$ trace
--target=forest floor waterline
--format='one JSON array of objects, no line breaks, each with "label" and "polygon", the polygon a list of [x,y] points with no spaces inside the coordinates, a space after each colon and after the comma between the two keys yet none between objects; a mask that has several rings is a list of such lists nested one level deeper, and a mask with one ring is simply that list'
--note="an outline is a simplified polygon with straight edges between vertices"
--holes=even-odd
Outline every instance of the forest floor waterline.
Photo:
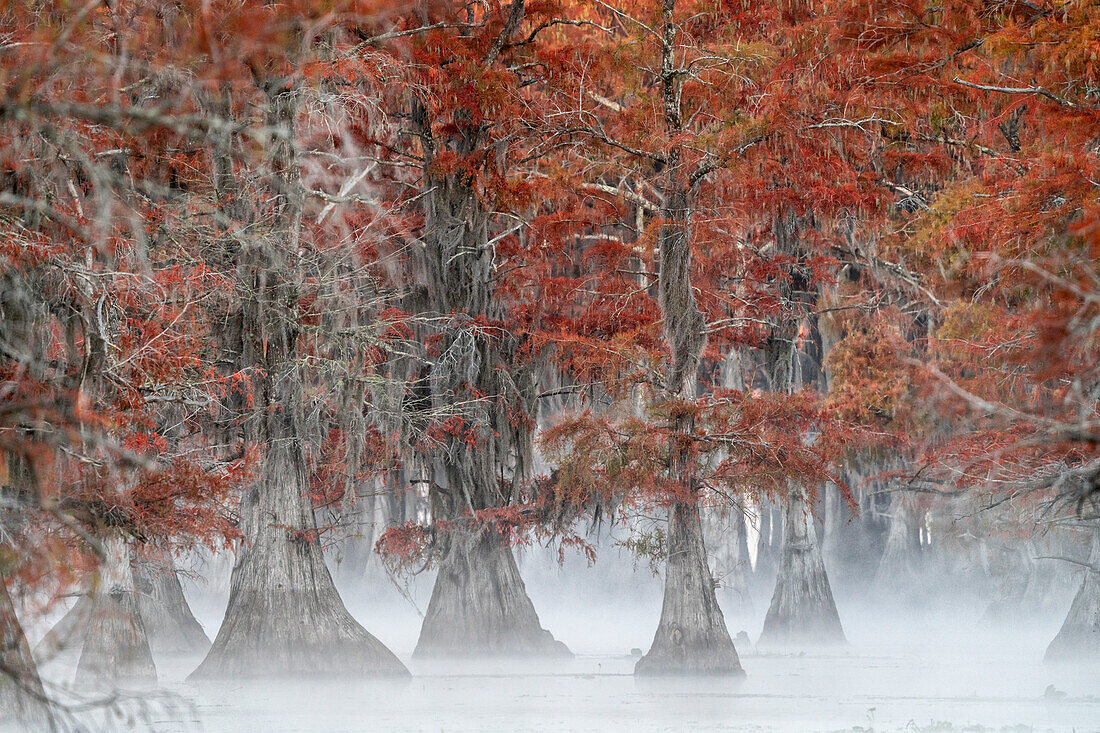
[{"label": "forest floor waterline", "polygon": [[[479,662],[410,660],[419,629],[419,615],[402,601],[348,597],[351,612],[407,663],[413,678],[400,682],[339,678],[312,680],[232,680],[195,683],[186,679],[202,659],[192,656],[157,656],[159,691],[138,715],[135,728],[167,732],[280,733],[375,731],[397,732],[536,731],[904,731],[908,733],[1064,731],[1100,733],[1100,669],[1043,665],[1043,652],[1061,622],[1062,611],[1010,626],[992,627],[982,619],[984,604],[959,601],[916,612],[867,604],[841,594],[840,607],[850,645],[842,649],[794,654],[763,653],[738,645],[746,678],[635,679],[631,648],[647,649],[661,608],[659,593],[618,594],[614,603],[596,592],[583,593],[543,580],[530,585],[543,622],[577,654],[574,659]],[[726,613],[731,635],[743,629],[755,640],[766,608],[760,604],[748,613]],[[217,629],[225,599],[194,598],[192,604],[209,633]],[[64,683],[72,674],[60,660],[44,669],[49,678]],[[124,720],[99,718],[107,723],[89,730],[126,730]]]},{"label": "forest floor waterline", "polygon": [[1083,669],[1043,667],[1018,650],[956,653],[941,648],[936,654],[863,654],[857,646],[845,653],[789,655],[742,655],[748,676],[743,679],[635,679],[631,673],[634,661],[629,655],[583,655],[565,662],[433,663],[409,662],[414,678],[403,682],[344,679],[189,682],[185,679],[198,660],[184,656],[159,659],[160,691],[168,705],[150,704],[142,716],[153,730],[237,732],[374,731],[871,731],[1100,731],[1100,679]]}]

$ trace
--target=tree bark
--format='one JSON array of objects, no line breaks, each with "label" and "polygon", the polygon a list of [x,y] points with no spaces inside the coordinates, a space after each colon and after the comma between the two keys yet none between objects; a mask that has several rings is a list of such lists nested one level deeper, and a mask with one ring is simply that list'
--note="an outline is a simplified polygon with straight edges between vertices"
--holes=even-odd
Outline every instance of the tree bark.
[{"label": "tree bark", "polygon": [[1092,529],[1092,547],[1088,563],[1090,567],[1086,569],[1080,586],[1061,629],[1046,650],[1044,662],[1094,662],[1100,659],[1100,530]]},{"label": "tree bark", "polygon": [[156,681],[157,675],[144,623],[139,610],[131,567],[130,552],[126,542],[117,537],[106,540],[107,556],[103,564],[104,574],[103,588],[93,596],[90,618],[77,668],[76,681],[82,684],[110,684],[117,681],[148,683]]},{"label": "tree bark", "polygon": [[373,676],[408,676],[404,665],[350,615],[339,596],[323,558],[312,508],[306,495],[307,479],[301,438],[297,436],[296,420],[287,416],[296,412],[299,381],[288,374],[289,364],[278,379],[292,384],[281,392],[282,400],[272,400],[268,404],[282,405],[283,420],[275,413],[261,480],[248,491],[242,501],[242,528],[244,537],[232,575],[230,599],[223,622],[207,657],[191,676],[196,678],[267,676],[340,673]]},{"label": "tree bark", "polygon": [[808,508],[802,492],[796,489],[792,493],[785,512],[785,527],[783,549],[775,590],[758,644],[760,648],[827,646],[846,643]]},{"label": "tree bark", "polygon": [[639,660],[634,674],[644,676],[675,675],[727,675],[740,676],[744,673],[717,600],[708,566],[697,505],[678,502],[670,509],[664,599],[660,623],[649,652]]},{"label": "tree bark", "polygon": [[212,644],[202,627],[193,615],[183,592],[172,558],[167,555],[160,555],[154,559],[138,560],[134,563],[134,581],[138,606],[142,620],[145,626],[151,650],[155,653],[205,653]]},{"label": "tree bark", "polygon": [[[404,665],[350,615],[339,596],[323,558],[306,489],[305,461],[300,439],[284,438],[270,442],[261,481],[247,492],[242,504],[242,528],[245,536],[232,577],[230,598],[225,618],[207,657],[193,674],[194,678],[267,676],[341,673],[371,676],[408,676]],[[293,403],[283,405],[290,410]]]},{"label": "tree bark", "polygon": [[54,730],[53,719],[36,666],[35,661],[18,618],[3,576],[0,576],[0,727],[9,723],[19,726],[21,730]]},{"label": "tree bark", "polygon": [[298,296],[295,264],[300,240],[302,201],[292,134],[297,110],[297,89],[278,78],[266,86],[269,127],[289,133],[271,139],[271,187],[276,208],[271,231],[241,246],[238,258],[241,282],[247,284],[243,296],[241,365],[255,375],[253,388],[254,408],[247,423],[247,438],[263,450],[261,476],[241,499],[241,529],[244,536],[232,574],[230,598],[223,623],[208,654],[191,676],[197,678],[332,674],[407,677],[405,665],[351,616],[340,598],[323,557],[314,512],[307,494],[308,480],[303,444],[301,406],[303,380],[298,355]]},{"label": "tree bark", "polygon": [[[775,589],[757,647],[808,646],[834,645],[845,641],[804,488],[791,480],[785,505],[781,553]],[[798,312],[778,314],[770,331],[764,350],[771,388],[776,393],[790,393],[796,382],[795,364],[799,316]],[[803,254],[798,232],[803,223],[790,213],[776,217],[773,227],[778,253],[798,257]],[[790,278],[779,283],[780,293],[789,306],[802,305],[812,290],[809,274],[802,264],[790,266]]]},{"label": "tree bark", "polygon": [[567,647],[542,628],[533,605],[528,597],[510,546],[491,529],[456,529],[449,534],[447,551],[441,564],[413,658],[457,656],[573,656]]},{"label": "tree bark", "polygon": [[916,497],[907,491],[894,491],[891,500],[891,512],[885,546],[875,577],[875,584],[880,590],[892,592],[909,591],[914,587],[918,575],[921,550],[919,536],[915,530]]},{"label": "tree bark", "polygon": [[[538,415],[538,369],[532,361],[528,334],[497,328],[487,331],[479,322],[508,323],[509,314],[496,286],[500,280],[493,236],[497,207],[490,190],[479,189],[475,176],[439,159],[456,156],[480,167],[487,158],[507,165],[508,147],[489,140],[488,124],[470,124],[468,110],[455,110],[450,129],[435,127],[426,106],[416,102],[410,113],[425,161],[423,170],[424,244],[412,258],[417,282],[423,286],[422,298],[413,308],[438,325],[439,355],[428,357],[431,406],[438,415],[456,415],[466,435],[448,435],[423,459],[428,475],[432,518],[462,524],[477,522],[477,513],[514,504],[533,464],[532,430]],[[477,528],[458,528],[450,533],[416,651],[416,656],[480,654],[569,654],[568,650],[541,628],[510,550]],[[522,22],[526,2],[512,0],[505,14],[504,24],[484,60],[485,67],[495,66]]]},{"label": "tree bark", "polygon": [[[673,415],[673,433],[669,445],[669,478],[682,487],[686,498],[673,501],[669,510],[664,596],[661,618],[650,650],[635,666],[635,675],[740,675],[744,674],[716,598],[715,586],[708,564],[700,518],[698,470],[690,450],[685,450],[678,440],[695,432],[695,414],[689,406]],[[658,294],[670,356],[667,397],[689,404],[696,401],[699,364],[706,341],[706,321],[693,292],[691,267],[692,225],[694,191],[683,165],[680,147],[674,146],[669,150],[658,240],[659,257]],[[682,79],[676,66],[675,54],[677,29],[675,0],[662,0],[662,24],[661,86],[664,108],[665,131],[671,140],[682,130],[681,105]]]},{"label": "tree bark", "polygon": [[703,514],[704,539],[709,551],[709,565],[717,587],[727,589],[726,598],[732,600],[738,610],[745,612],[752,610],[752,603],[750,590],[752,569],[748,548],[745,513],[738,507],[732,506],[723,508],[708,507]]}]

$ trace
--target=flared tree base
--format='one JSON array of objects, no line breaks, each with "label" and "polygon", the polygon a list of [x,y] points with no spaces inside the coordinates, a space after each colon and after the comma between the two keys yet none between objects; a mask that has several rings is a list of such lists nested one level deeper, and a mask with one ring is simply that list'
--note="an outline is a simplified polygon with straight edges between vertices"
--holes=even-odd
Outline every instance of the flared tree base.
[{"label": "flared tree base", "polygon": [[744,677],[745,673],[728,632],[715,634],[686,632],[676,624],[660,628],[651,650],[638,661],[634,670],[634,675],[645,677],[674,676],[719,676]]},{"label": "flared tree base", "polygon": [[743,676],[744,672],[717,601],[713,580],[708,566],[697,505],[675,504],[670,510],[665,585],[661,619],[650,651],[637,662],[634,672],[636,676]]},{"label": "flared tree base", "polygon": [[84,642],[77,669],[76,680],[78,684],[101,686],[117,682],[151,684],[156,682],[157,674],[143,622],[133,593],[121,591],[97,595],[92,602],[91,621],[84,636]]},{"label": "flared tree base", "polygon": [[333,588],[331,595],[323,596],[311,591],[271,590],[267,591],[241,590],[233,592],[222,627],[207,656],[189,678],[194,679],[285,677],[347,675],[366,677],[404,678],[409,676],[408,670],[386,646],[362,627],[347,611]]},{"label": "flared tree base", "polygon": [[819,551],[815,548],[788,548],[783,559],[773,596],[757,646],[764,649],[832,647],[845,645],[847,642]]},{"label": "flared tree base", "polygon": [[457,530],[449,538],[449,546],[440,568],[413,658],[444,657],[573,657],[568,648],[542,627],[533,605],[527,594],[510,547],[490,532],[478,532]]},{"label": "flared tree base", "polygon": [[185,598],[176,573],[169,560],[166,566],[153,563],[139,563],[134,565],[134,580],[139,610],[146,629],[150,647],[154,653],[182,653],[197,654],[206,652],[212,645],[199,622],[195,619]]},{"label": "flared tree base", "polygon": [[[1088,571],[1075,598],[1065,621],[1059,632],[1046,650],[1044,661],[1048,663],[1100,663],[1100,572]],[[1093,562],[1096,561],[1098,553],[1093,551]]]}]

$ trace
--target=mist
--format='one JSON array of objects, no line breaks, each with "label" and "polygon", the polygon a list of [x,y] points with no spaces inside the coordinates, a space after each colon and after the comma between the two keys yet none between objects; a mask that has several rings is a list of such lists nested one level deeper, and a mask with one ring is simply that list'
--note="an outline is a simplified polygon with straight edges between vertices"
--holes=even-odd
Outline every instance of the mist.
[{"label": "mist", "polygon": [[47,733],[135,731],[1100,731],[1100,82],[1100,2],[846,0],[139,0],[0,4],[0,728]]},{"label": "mist", "polygon": [[[1061,625],[1074,589],[1064,588],[1052,612],[993,622],[986,615],[998,592],[992,587],[925,577],[925,600],[914,604],[909,593],[891,597],[874,596],[859,578],[837,581],[835,592],[848,643],[840,648],[778,652],[755,650],[770,597],[764,583],[754,585],[747,600],[720,586],[717,593],[746,675],[742,678],[714,677],[636,678],[633,673],[638,656],[650,646],[661,612],[661,576],[604,538],[594,566],[571,554],[559,565],[556,553],[536,546],[518,550],[519,565],[542,624],[573,651],[574,658],[417,660],[412,657],[434,580],[431,571],[401,580],[378,576],[373,584],[339,584],[350,613],[408,664],[412,679],[389,681],[340,677],[289,677],[190,682],[185,679],[202,659],[202,654],[156,654],[159,688],[117,686],[110,691],[112,703],[78,716],[85,730],[143,729],[161,731],[634,731],[710,730],[765,731],[1088,731],[1100,728],[1100,682],[1093,667],[1043,663],[1043,653]],[[211,637],[215,635],[228,599],[217,579],[190,572],[182,583],[193,613]],[[76,659],[63,654],[40,667],[43,678],[70,689]],[[85,702],[108,694],[82,692]]]}]

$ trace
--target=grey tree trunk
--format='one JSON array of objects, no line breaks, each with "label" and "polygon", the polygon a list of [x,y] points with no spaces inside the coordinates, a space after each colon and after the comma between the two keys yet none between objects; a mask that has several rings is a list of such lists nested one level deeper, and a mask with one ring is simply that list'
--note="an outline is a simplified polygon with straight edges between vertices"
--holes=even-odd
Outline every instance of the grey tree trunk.
[{"label": "grey tree trunk", "polygon": [[95,603],[90,595],[81,595],[74,606],[56,623],[50,629],[34,648],[34,655],[38,660],[47,661],[72,650],[80,650],[83,646],[86,633],[91,624]]},{"label": "grey tree trunk", "polygon": [[786,509],[783,551],[775,590],[758,644],[760,648],[827,646],[847,643],[846,641],[821,555],[809,510],[801,491],[794,490]]},{"label": "grey tree trunk", "polygon": [[639,660],[634,674],[646,676],[671,675],[744,675],[743,670],[714,592],[714,584],[709,571],[697,506],[679,502],[670,509],[664,599],[660,623],[649,652]]},{"label": "grey tree trunk", "polygon": [[[757,647],[824,646],[846,643],[806,496],[806,489],[791,480],[785,505],[781,553],[775,588]],[[797,313],[782,313],[776,317],[764,349],[771,388],[776,393],[789,393],[796,382],[795,360],[797,354],[796,339],[800,318]],[[791,213],[776,218],[773,226],[778,253],[799,257],[803,252],[799,238],[802,222]],[[795,305],[803,305],[813,286],[803,265],[792,265],[789,278],[778,285],[784,299]]]},{"label": "grey tree trunk", "polygon": [[[848,456],[843,467],[844,479],[852,491],[855,507],[850,507],[837,489],[826,486],[826,522],[823,542],[824,560],[831,573],[857,584],[864,591],[872,585],[861,581],[865,578],[874,577],[880,564],[886,529],[876,508],[876,501],[880,491],[887,488],[881,480],[871,477],[883,470],[876,458],[863,453]],[[835,515],[828,515],[833,507],[837,510]]]},{"label": "grey tree trunk", "polygon": [[568,648],[542,627],[534,607],[527,594],[510,546],[499,539],[499,534],[491,530],[459,530],[452,531],[448,539],[449,544],[440,566],[413,658],[457,656],[573,656]]},{"label": "grey tree trunk", "polygon": [[103,588],[92,597],[92,608],[76,673],[76,681],[81,684],[110,684],[117,681],[147,683],[156,681],[157,675],[149,644],[146,630],[138,606],[130,560],[130,552],[125,541],[117,537],[106,541],[107,555],[103,567]]},{"label": "grey tree trunk", "polygon": [[823,559],[834,569],[839,568],[842,564],[845,553],[845,532],[847,524],[851,521],[851,512],[846,503],[839,487],[831,481],[826,483],[824,501],[824,516],[822,538],[822,547]]},{"label": "grey tree trunk", "polygon": [[[740,662],[717,601],[715,586],[708,564],[699,512],[700,481],[694,459],[678,441],[696,430],[694,412],[685,409],[673,416],[673,435],[669,444],[669,477],[686,489],[687,499],[673,502],[669,509],[664,595],[661,618],[650,651],[635,664],[635,675],[744,675]],[[697,398],[698,369],[706,340],[706,320],[695,298],[692,280],[692,220],[695,204],[694,190],[679,147],[673,144],[667,155],[658,244],[659,256],[658,295],[670,357],[667,397],[692,404]],[[677,28],[675,0],[662,0],[662,43],[660,76],[664,110],[665,133],[671,140],[683,130],[681,111],[682,80],[675,57]]]},{"label": "grey tree trunk", "polygon": [[8,724],[17,725],[23,730],[54,730],[53,720],[35,662],[19,621],[4,579],[0,575],[0,727]]},{"label": "grey tree trunk", "polygon": [[907,491],[897,491],[892,494],[889,525],[884,549],[875,578],[875,585],[883,591],[894,592],[911,590],[915,585],[918,576],[921,550],[919,536],[915,530],[916,515],[916,497]]},{"label": "grey tree trunk", "polygon": [[767,500],[762,500],[758,505],[758,515],[757,519],[758,531],[756,561],[754,567],[754,579],[759,583],[766,583],[769,587],[774,582],[778,569],[779,549],[782,543],[782,519],[777,509]]},{"label": "grey tree trunk", "polygon": [[705,543],[709,550],[710,567],[717,586],[726,590],[725,596],[738,611],[746,612],[752,610],[751,587],[752,566],[748,550],[746,518],[744,512],[737,506],[724,507],[706,507],[702,517]]},{"label": "grey tree trunk", "polygon": [[[408,676],[405,665],[351,616],[339,596],[323,557],[313,509],[307,494],[308,482],[302,432],[302,375],[298,355],[296,260],[300,241],[302,201],[292,134],[271,139],[271,183],[276,209],[271,231],[241,246],[238,256],[239,280],[247,286],[243,295],[241,365],[258,375],[254,382],[254,407],[247,424],[249,441],[263,449],[261,476],[243,495],[241,505],[241,529],[244,536],[232,574],[230,597],[225,617],[208,655],[192,674],[192,678],[249,677],[321,674],[349,674],[369,676]],[[297,109],[297,90],[277,79],[266,86],[269,126],[293,132]]]},{"label": "grey tree trunk", "polygon": [[151,650],[155,653],[205,653],[212,644],[203,629],[193,615],[183,592],[172,558],[167,555],[160,555],[154,559],[144,560],[135,560],[133,567],[134,582],[139,611],[146,630]]},{"label": "grey tree trunk", "polygon": [[1086,569],[1080,586],[1061,629],[1046,650],[1044,662],[1094,662],[1100,659],[1100,530],[1094,529],[1092,533],[1092,547],[1088,563],[1090,567]]},{"label": "grey tree trunk", "polygon": [[[406,676],[408,672],[396,656],[352,618],[340,599],[322,555],[311,505],[306,494],[307,480],[301,439],[294,435],[293,420],[279,420],[279,437],[268,442],[262,478],[242,499],[242,528],[244,537],[232,575],[230,599],[224,620],[208,655],[191,676],[196,678],[268,676],[341,673],[374,676]],[[295,412],[299,384],[295,383],[281,402],[284,416]],[[287,380],[285,371],[278,377]]]},{"label": "grey tree trunk", "polygon": [[[505,169],[510,151],[506,144],[494,142],[485,134],[490,125],[469,125],[467,110],[456,110],[452,130],[440,130],[427,107],[416,102],[410,115],[423,151],[424,244],[412,259],[416,280],[424,287],[420,301],[411,308],[425,315],[441,339],[438,356],[425,357],[430,364],[427,382],[435,415],[450,415],[462,404],[461,419],[477,440],[469,443],[454,434],[441,440],[425,459],[433,519],[465,524],[479,512],[515,504],[533,463],[532,430],[538,415],[538,369],[528,353],[527,334],[500,329],[491,338],[476,318],[506,323],[512,318],[496,288],[502,279],[494,243],[498,207],[474,176],[439,161],[443,154],[455,155],[477,167],[486,158]],[[541,628],[510,550],[476,528],[458,528],[449,537],[416,651],[417,656],[479,654],[569,654],[568,650]],[[505,12],[504,23],[483,62],[487,69],[497,64],[524,20],[525,0],[512,0]],[[406,511],[415,512],[415,494],[404,495]]]},{"label": "grey tree trunk", "polygon": [[[705,545],[710,548],[709,566],[718,587],[726,589],[726,597],[734,604],[733,608],[741,612],[752,611],[751,591],[753,568],[748,546],[748,531],[745,510],[738,505],[705,508],[702,515]],[[723,359],[721,371],[723,389],[745,390],[744,358],[739,347],[732,347]]]},{"label": "grey tree trunk", "polygon": [[1020,544],[1016,539],[1002,541],[992,541],[986,543],[988,578],[994,587],[994,596],[988,605],[982,617],[982,622],[1006,624],[1020,621],[1026,605],[1029,581],[1036,564],[1032,557],[1031,543]]},{"label": "grey tree trunk", "polygon": [[388,524],[386,513],[386,497],[379,495],[384,488],[380,481],[365,486],[368,495],[359,495],[346,510],[352,517],[349,534],[343,539],[337,574],[344,588],[351,587],[362,593],[369,593],[379,588],[385,581],[385,572],[379,556],[374,549],[376,540],[385,530]]}]

